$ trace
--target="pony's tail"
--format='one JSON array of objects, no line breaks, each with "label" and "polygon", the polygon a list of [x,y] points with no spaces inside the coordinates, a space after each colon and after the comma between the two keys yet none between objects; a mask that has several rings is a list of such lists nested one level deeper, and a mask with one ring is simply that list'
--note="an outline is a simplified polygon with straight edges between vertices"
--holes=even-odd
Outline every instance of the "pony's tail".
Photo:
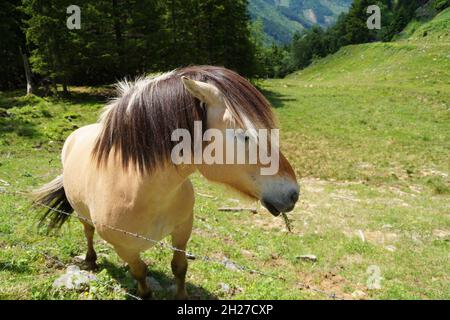
[{"label": "pony's tail", "polygon": [[37,211],[41,213],[38,226],[40,228],[47,225],[47,232],[51,231],[54,229],[59,229],[68,219],[74,210],[67,199],[63,185],[63,176],[61,175],[33,192],[34,199],[31,205],[38,210]]}]

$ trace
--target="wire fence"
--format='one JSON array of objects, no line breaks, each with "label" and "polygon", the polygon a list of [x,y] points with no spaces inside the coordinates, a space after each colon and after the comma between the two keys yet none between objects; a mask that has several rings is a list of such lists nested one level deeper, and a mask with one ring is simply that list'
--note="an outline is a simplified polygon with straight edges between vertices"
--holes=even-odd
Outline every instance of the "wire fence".
[{"label": "wire fence", "polygon": [[[79,215],[76,212],[70,213],[57,209],[51,207],[43,203],[36,202],[36,204],[42,207],[57,213],[73,217],[90,224],[94,226],[101,226],[128,236],[137,238],[148,242],[162,249],[166,249],[175,252],[183,252],[189,260],[197,260],[224,266],[226,269],[237,270],[282,281],[286,283],[287,279],[281,276],[267,273],[259,270],[254,269],[238,263],[226,258],[222,260],[210,257],[206,255],[197,254],[184,250],[182,250],[162,241],[158,241],[137,233],[132,232],[106,224],[95,221]],[[296,282],[297,286],[305,290],[323,295],[334,300],[344,300],[346,299],[338,296],[333,292],[330,292],[312,287],[304,283]],[[0,193],[4,193],[16,196],[21,196],[23,197],[28,194],[26,192],[18,191],[11,192],[4,189],[0,189]],[[129,293],[125,292],[130,298],[141,300],[140,298]],[[64,263],[52,257],[50,258],[54,261],[64,265]]]}]

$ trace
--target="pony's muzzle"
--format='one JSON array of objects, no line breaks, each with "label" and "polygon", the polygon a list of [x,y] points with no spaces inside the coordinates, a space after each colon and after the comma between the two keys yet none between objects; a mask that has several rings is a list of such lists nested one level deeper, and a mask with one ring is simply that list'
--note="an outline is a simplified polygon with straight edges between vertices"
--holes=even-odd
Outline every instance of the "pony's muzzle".
[{"label": "pony's muzzle", "polygon": [[265,195],[261,200],[262,205],[267,208],[272,215],[278,216],[282,213],[286,213],[291,211],[294,209],[295,205],[299,198],[299,191],[298,187],[290,190],[279,195]]}]

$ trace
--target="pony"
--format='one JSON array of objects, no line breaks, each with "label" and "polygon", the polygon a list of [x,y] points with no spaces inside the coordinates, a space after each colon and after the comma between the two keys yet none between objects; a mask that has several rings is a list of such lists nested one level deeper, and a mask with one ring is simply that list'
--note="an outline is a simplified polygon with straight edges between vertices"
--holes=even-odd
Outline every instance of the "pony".
[{"label": "pony", "polygon": [[[131,273],[137,282],[137,294],[143,298],[151,298],[152,292],[146,280],[147,266],[139,255],[153,245],[141,237],[134,237],[117,230],[123,230],[158,241],[170,235],[174,249],[171,267],[176,281],[176,299],[187,299],[185,280],[188,264],[185,250],[191,234],[193,222],[194,190],[189,176],[197,171],[208,180],[224,184],[255,200],[259,200],[274,215],[292,211],[299,197],[299,186],[294,171],[286,158],[280,152],[278,172],[272,175],[261,175],[262,163],[227,164],[183,163],[175,165],[171,158],[171,151],[177,143],[171,139],[172,131],[182,128],[193,134],[195,121],[201,121],[203,128],[214,128],[224,133],[228,129],[275,128],[275,119],[270,104],[260,92],[247,80],[235,72],[222,67],[210,66],[192,66],[171,71],[156,77],[139,78],[133,84],[126,81],[118,83],[118,97],[107,104],[97,123],[82,127],[71,133],[64,143],[61,154],[63,173],[35,192],[34,205],[44,205],[40,224],[46,224],[49,230],[60,228],[70,215],[76,212],[83,226],[87,244],[87,252],[84,261],[88,269],[95,269],[97,256],[93,244],[94,232],[111,244],[120,258],[128,264]],[[210,142],[204,141],[200,147],[206,148]]]}]

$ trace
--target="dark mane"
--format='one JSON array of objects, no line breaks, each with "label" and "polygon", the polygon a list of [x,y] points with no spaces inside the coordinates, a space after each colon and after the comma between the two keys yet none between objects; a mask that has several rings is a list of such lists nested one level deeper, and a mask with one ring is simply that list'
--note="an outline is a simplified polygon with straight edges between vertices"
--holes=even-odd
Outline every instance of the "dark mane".
[{"label": "dark mane", "polygon": [[207,82],[216,86],[224,95],[227,102],[227,106],[235,117],[236,122],[245,129],[245,119],[251,122],[255,128],[273,128],[275,124],[273,114],[270,105],[263,95],[245,79],[233,71],[221,67],[209,66],[193,66],[176,70],[156,78],[143,78],[130,85],[126,82],[119,84],[120,93],[118,98],[107,107],[101,119],[103,127],[93,150],[93,156],[99,165],[107,160],[111,152],[120,156],[124,169],[133,164],[140,172],[151,171],[156,167],[167,164],[170,159],[171,151],[178,142],[171,141],[171,134],[176,129],[187,129],[193,137],[194,127],[194,121],[206,121],[206,112],[200,101],[192,96],[185,88],[180,77],[185,76],[193,80]]}]

